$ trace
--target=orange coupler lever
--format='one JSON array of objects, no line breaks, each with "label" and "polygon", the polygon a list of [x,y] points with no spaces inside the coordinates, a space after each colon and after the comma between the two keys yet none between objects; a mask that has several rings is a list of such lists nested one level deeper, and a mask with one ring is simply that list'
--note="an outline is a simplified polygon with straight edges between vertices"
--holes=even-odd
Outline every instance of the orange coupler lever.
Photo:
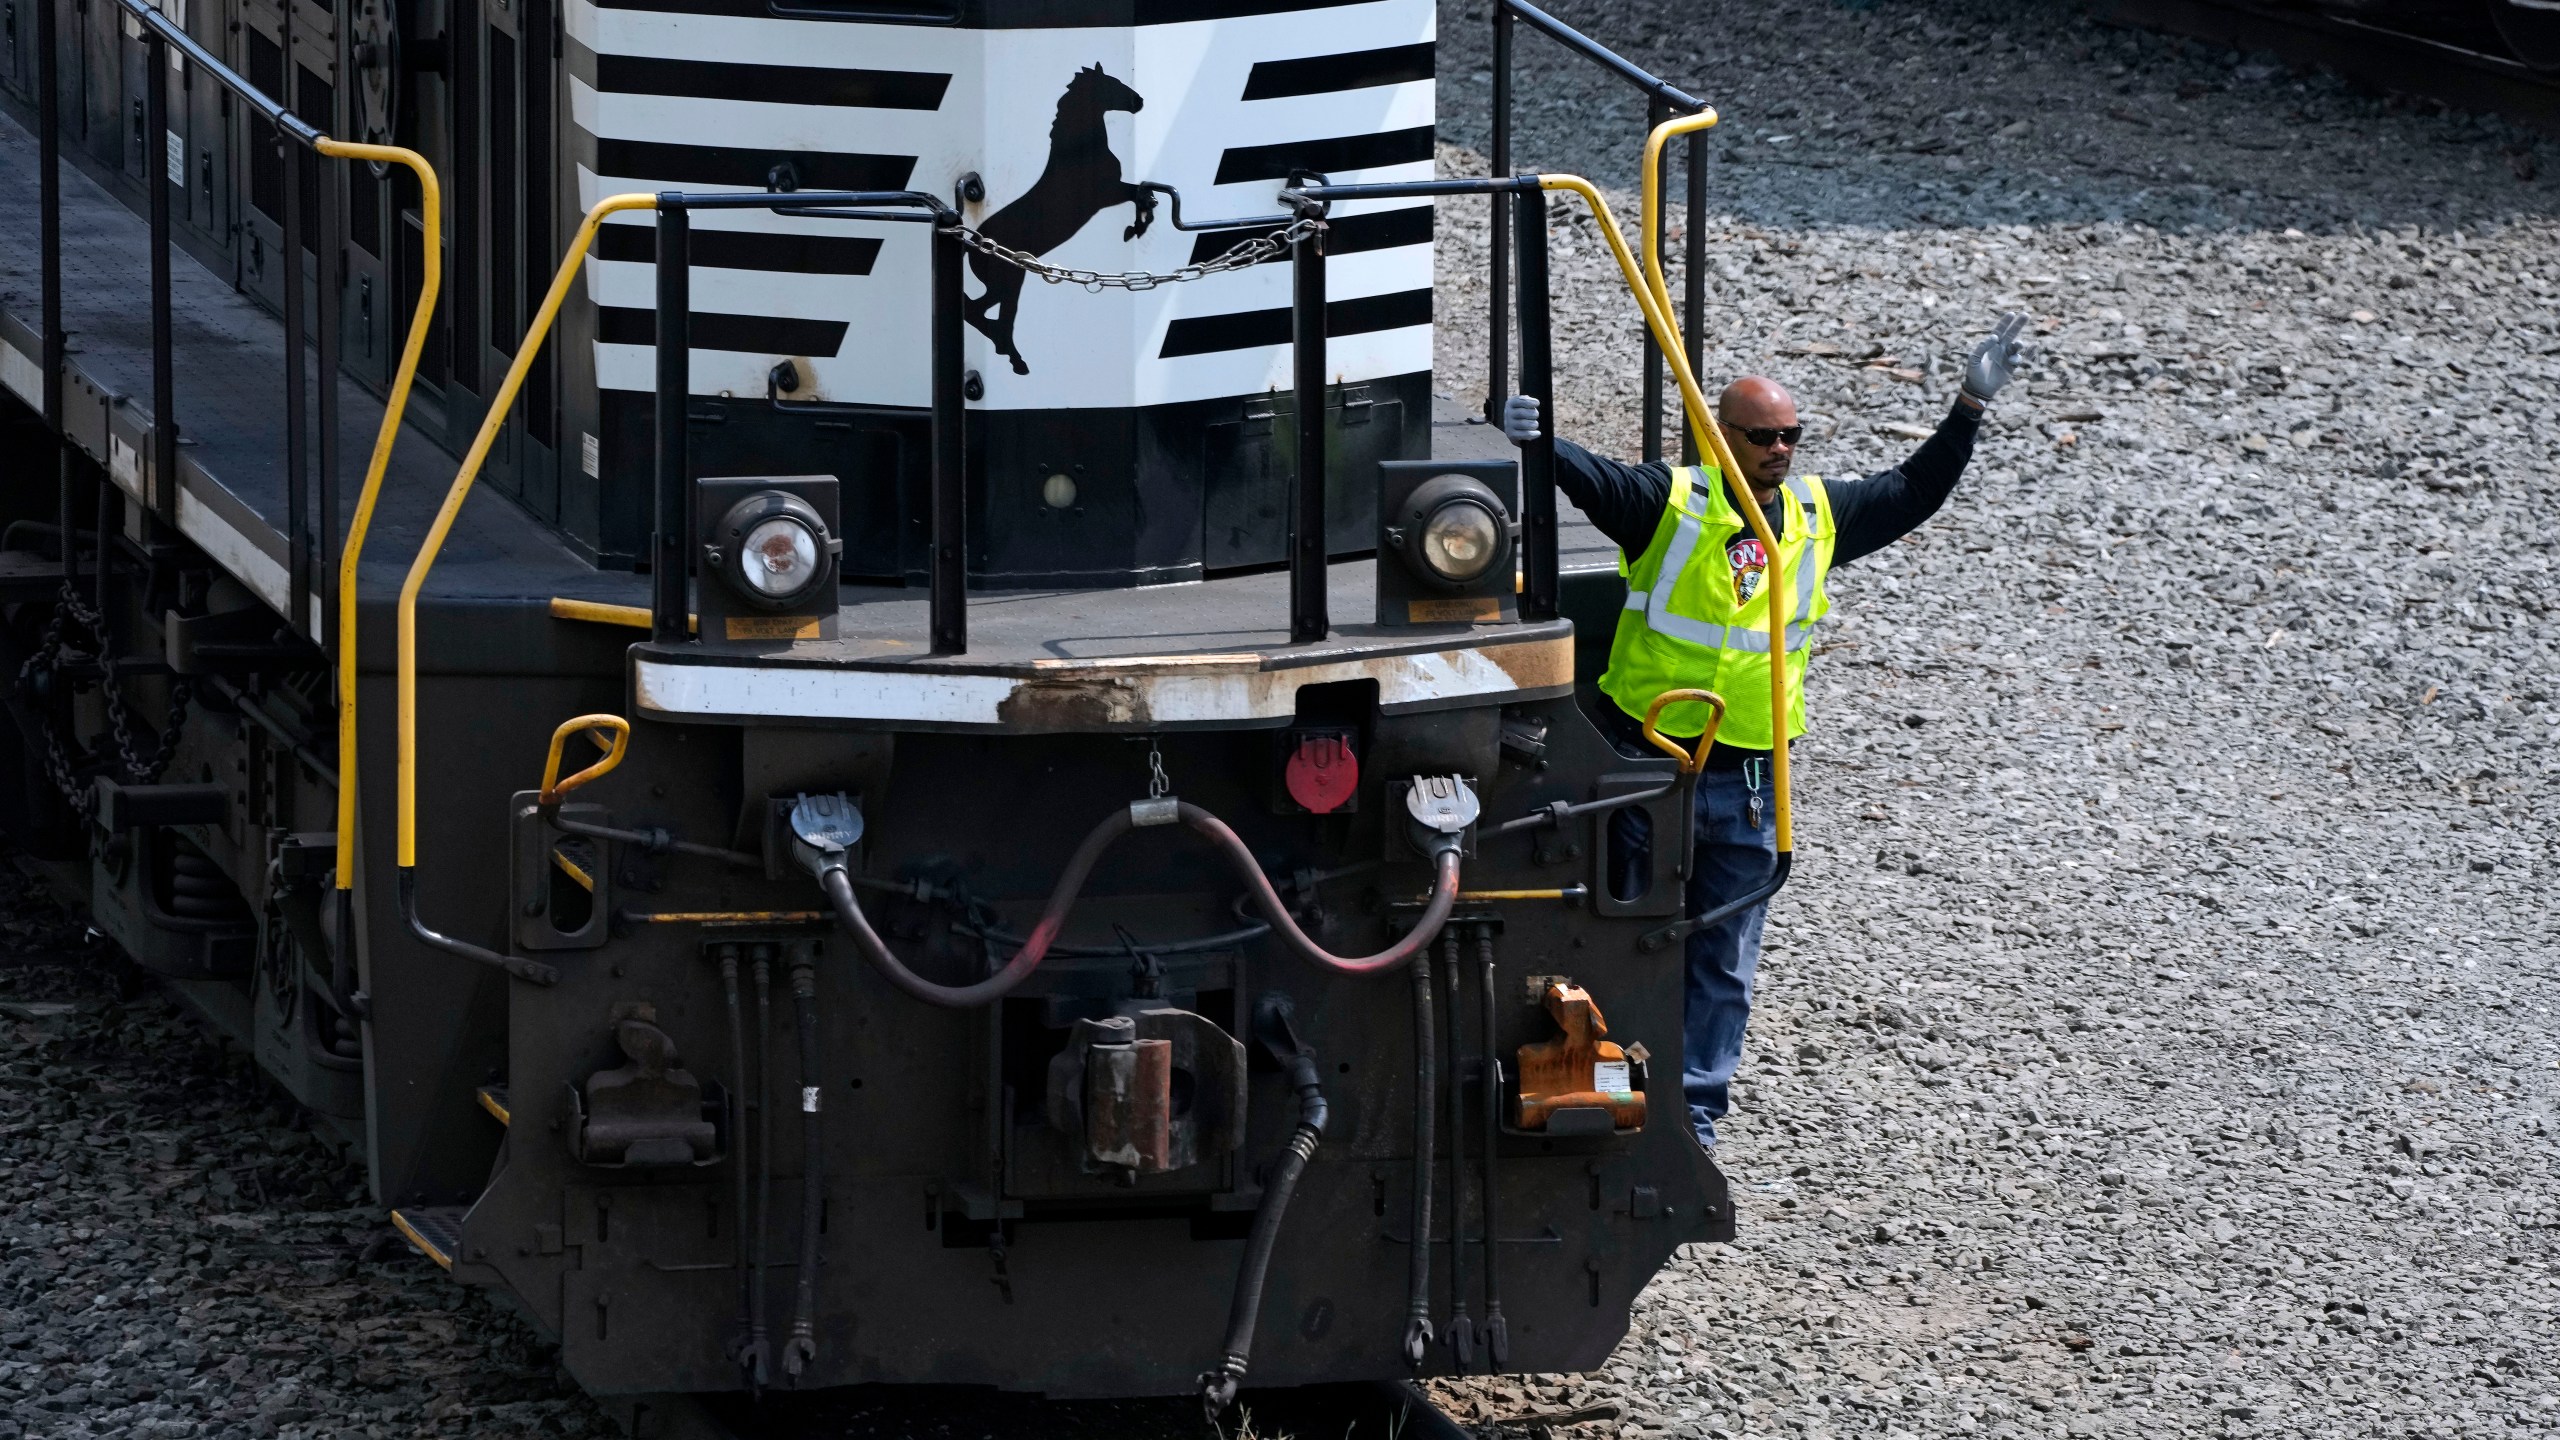
[{"label": "orange coupler lever", "polygon": [[1641,1130],[1646,1114],[1646,1096],[1635,1078],[1637,1064],[1617,1044],[1605,1040],[1606,1023],[1587,991],[1567,980],[1551,981],[1544,995],[1545,1007],[1563,1033],[1559,1039],[1522,1045],[1518,1052],[1518,1095],[1514,1120],[1517,1128],[1565,1136]]}]

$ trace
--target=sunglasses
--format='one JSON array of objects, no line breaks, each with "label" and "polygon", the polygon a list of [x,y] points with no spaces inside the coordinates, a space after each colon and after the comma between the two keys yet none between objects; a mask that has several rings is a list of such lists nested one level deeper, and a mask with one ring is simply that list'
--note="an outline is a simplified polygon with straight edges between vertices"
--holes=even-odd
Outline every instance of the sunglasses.
[{"label": "sunglasses", "polygon": [[1783,427],[1739,427],[1720,421],[1724,428],[1742,436],[1754,447],[1766,449],[1782,442],[1793,448],[1800,440],[1805,429],[1802,424]]}]

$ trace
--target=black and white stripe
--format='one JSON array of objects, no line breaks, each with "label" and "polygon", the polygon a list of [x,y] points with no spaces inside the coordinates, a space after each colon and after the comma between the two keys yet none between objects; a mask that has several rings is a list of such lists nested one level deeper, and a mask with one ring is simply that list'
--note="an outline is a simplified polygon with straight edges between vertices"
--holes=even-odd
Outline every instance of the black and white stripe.
[{"label": "black and white stripe", "polygon": [[[1287,179],[1294,171],[1313,171],[1338,179],[1349,173],[1433,162],[1437,127],[1423,124],[1391,130],[1228,147],[1221,155],[1215,181],[1221,185]],[[1241,98],[1249,102],[1325,95],[1431,81],[1434,73],[1436,42],[1426,42],[1257,62],[1248,74]],[[1181,318],[1170,324],[1158,354],[1165,359],[1287,344],[1292,330],[1286,306]],[[1422,247],[1426,280],[1435,209],[1427,202],[1337,215],[1331,220],[1326,247],[1329,257]],[[1351,336],[1430,325],[1432,296],[1427,282],[1423,287],[1328,302],[1327,329],[1332,336]],[[1193,245],[1194,264],[1226,251],[1238,236],[1203,234]]]},{"label": "black and white stripe", "polygon": [[1436,42],[1424,42],[1345,53],[1257,62],[1250,72],[1241,98],[1249,101],[1341,92],[1387,85],[1430,81],[1434,77]]},{"label": "black and white stripe", "polygon": [[[985,0],[956,0],[957,26],[816,20],[830,0],[567,0],[582,205],[622,191],[765,189],[784,166],[798,189],[945,189],[962,172],[981,172],[990,194],[979,221],[1028,189],[1046,163],[1053,110],[1074,70],[1097,63],[1147,98],[1143,112],[1112,115],[1112,145],[1126,175],[1180,186],[1187,214],[1264,213],[1292,168],[1318,169],[1336,180],[1422,179],[1433,171],[1433,0],[1055,0],[985,16]],[[698,212],[692,225],[694,389],[756,394],[775,358],[813,359],[813,391],[826,400],[899,405],[923,404],[929,249],[921,228],[738,212]],[[971,366],[987,377],[987,408],[1115,407],[1234,396],[1286,384],[1286,266],[1267,266],[1140,294],[1030,285],[1016,333],[1032,372],[1018,377],[970,331]],[[1428,370],[1432,210],[1424,203],[1337,206],[1330,239],[1336,367],[1353,380]],[[609,223],[588,269],[587,296],[599,306],[597,380],[608,389],[651,388],[654,241],[645,215]],[[1134,213],[1126,204],[1107,208],[1044,258],[1084,268],[1168,270],[1224,252],[1241,233],[1176,233],[1161,212],[1147,236],[1123,238]]]},{"label": "black and white stripe", "polygon": [[610,93],[714,99],[769,104],[840,106],[854,108],[932,111],[939,108],[953,78],[946,73],[757,64],[627,55],[604,54],[595,56],[595,89]]}]

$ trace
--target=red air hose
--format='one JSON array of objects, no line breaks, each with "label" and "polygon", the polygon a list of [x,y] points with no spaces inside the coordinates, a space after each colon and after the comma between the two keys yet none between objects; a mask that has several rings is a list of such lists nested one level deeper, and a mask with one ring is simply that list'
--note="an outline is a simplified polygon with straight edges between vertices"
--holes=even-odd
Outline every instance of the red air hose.
[{"label": "red air hose", "polygon": [[[899,989],[920,1001],[949,1008],[970,1008],[993,1002],[1013,990],[1042,963],[1103,851],[1137,825],[1130,809],[1121,807],[1105,817],[1081,843],[1055,883],[1046,906],[1022,947],[993,975],[968,986],[947,986],[921,978],[891,952],[864,914],[838,851],[819,865],[819,881],[842,926],[874,966]],[[1229,826],[1198,806],[1178,802],[1176,813],[1181,822],[1205,837],[1228,858],[1278,935],[1299,955],[1322,968],[1350,975],[1376,974],[1401,966],[1436,938],[1453,908],[1460,888],[1461,859],[1454,841],[1436,857],[1436,881],[1428,903],[1412,928],[1396,942],[1373,955],[1348,959],[1324,950],[1300,928],[1250,850]]]}]

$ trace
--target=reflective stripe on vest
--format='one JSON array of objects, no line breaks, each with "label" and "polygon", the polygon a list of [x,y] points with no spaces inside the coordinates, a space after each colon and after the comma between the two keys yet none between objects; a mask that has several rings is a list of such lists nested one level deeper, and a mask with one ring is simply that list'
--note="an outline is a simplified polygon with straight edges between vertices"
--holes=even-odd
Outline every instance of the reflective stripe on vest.
[{"label": "reflective stripe on vest", "polygon": [[[1828,604],[1827,573],[1836,534],[1827,490],[1816,476],[1791,477],[1784,486],[1793,503],[1778,501],[1776,549],[1766,562],[1782,572],[1749,598],[1742,596],[1728,556],[1748,531],[1716,470],[1700,467],[1675,470],[1666,503],[1644,550],[1619,557],[1631,591],[1619,615],[1600,689],[1628,715],[1640,718],[1664,691],[1685,688],[1713,690],[1729,704],[1718,733],[1719,743],[1743,749],[1768,749],[1781,722],[1790,736],[1805,729],[1804,680],[1813,650],[1813,632]],[[1681,738],[1701,733],[1708,718],[1705,705],[1676,701],[1660,711],[1660,733]],[[1788,713],[1782,721],[1769,713],[1769,693],[1778,664],[1788,667]],[[1782,655],[1772,655],[1767,612],[1754,606],[1789,605]]]},{"label": "reflective stripe on vest", "polygon": [[[1686,469],[1676,471],[1670,502],[1680,517],[1652,591],[1630,590],[1623,608],[1645,613],[1647,628],[1658,634],[1707,648],[1765,654],[1769,652],[1769,636],[1765,626],[1723,626],[1676,614],[1669,606],[1675,585],[1692,560],[1703,533],[1702,519],[1685,504],[1691,490]],[[1792,615],[1809,615],[1818,582],[1817,568],[1806,555],[1796,566]],[[1801,506],[1808,531],[1819,522],[1816,503],[1803,477],[1791,477],[1784,486]],[[1814,626],[1811,620],[1795,620],[1786,627],[1786,647],[1791,652],[1804,649],[1811,641]]]}]

